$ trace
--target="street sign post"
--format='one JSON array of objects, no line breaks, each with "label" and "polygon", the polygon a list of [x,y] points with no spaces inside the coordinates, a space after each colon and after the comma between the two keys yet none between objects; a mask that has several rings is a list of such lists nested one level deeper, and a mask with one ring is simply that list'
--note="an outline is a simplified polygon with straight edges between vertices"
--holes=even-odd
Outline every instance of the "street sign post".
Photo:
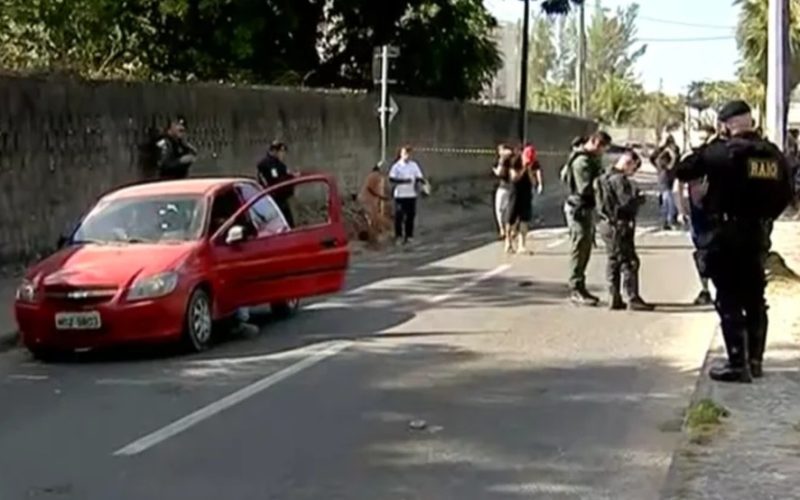
[{"label": "street sign post", "polygon": [[[388,87],[390,83],[396,83],[389,80],[389,59],[399,57],[399,49],[395,47],[386,45],[375,49],[375,55],[379,62],[378,64],[373,63],[373,77],[375,80],[378,72],[380,76],[379,80],[381,87],[381,99],[377,111],[380,119],[381,135],[381,164],[386,162],[388,139],[388,125],[394,118],[399,110],[397,103],[388,95]],[[376,66],[380,71],[376,71]]]}]

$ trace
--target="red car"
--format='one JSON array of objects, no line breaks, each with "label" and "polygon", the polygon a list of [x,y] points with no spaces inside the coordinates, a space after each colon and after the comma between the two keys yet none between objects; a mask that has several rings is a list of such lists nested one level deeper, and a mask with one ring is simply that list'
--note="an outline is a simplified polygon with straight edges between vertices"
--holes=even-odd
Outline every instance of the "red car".
[{"label": "red car", "polygon": [[[298,178],[264,191],[255,180],[243,178],[213,178],[152,182],[121,188],[101,198],[60,246],[59,251],[30,268],[16,293],[15,314],[24,345],[36,356],[44,359],[63,351],[96,348],[131,342],[165,342],[183,340],[189,348],[198,352],[209,347],[214,325],[233,316],[239,308],[267,304],[282,314],[293,310],[301,298],[337,292],[342,289],[350,255],[339,197],[334,181],[329,176],[315,175]],[[305,187],[328,196],[316,206],[316,220],[305,223],[295,213],[295,227],[291,228],[271,195],[277,188],[296,192]]]}]

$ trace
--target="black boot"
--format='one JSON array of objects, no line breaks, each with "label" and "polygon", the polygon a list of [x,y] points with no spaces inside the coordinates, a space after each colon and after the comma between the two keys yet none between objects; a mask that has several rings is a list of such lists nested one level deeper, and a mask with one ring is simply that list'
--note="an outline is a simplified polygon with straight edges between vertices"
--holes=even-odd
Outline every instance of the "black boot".
[{"label": "black boot", "polygon": [[748,383],[752,382],[749,375],[748,371],[744,370],[743,364],[737,363],[735,364],[727,363],[723,365],[712,367],[709,372],[709,376],[713,380],[721,382],[731,382]]},{"label": "black boot", "polygon": [[616,291],[612,290],[610,294],[609,303],[609,310],[624,310],[626,307],[626,305],[622,298],[622,297],[618,290]]},{"label": "black boot", "polygon": [[746,334],[748,337],[748,342],[751,373],[754,378],[761,378],[763,375],[763,359],[767,337],[768,324],[767,305],[752,311],[747,311],[746,328]]},{"label": "black boot", "polygon": [[629,310],[634,311],[653,311],[656,307],[652,305],[647,303],[639,296],[635,296],[630,299],[628,305]]}]

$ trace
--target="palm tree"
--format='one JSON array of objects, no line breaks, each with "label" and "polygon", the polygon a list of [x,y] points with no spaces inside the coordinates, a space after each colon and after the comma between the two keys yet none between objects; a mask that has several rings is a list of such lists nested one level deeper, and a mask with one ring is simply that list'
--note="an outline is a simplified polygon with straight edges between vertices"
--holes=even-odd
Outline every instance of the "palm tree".
[{"label": "palm tree", "polygon": [[[740,75],[743,79],[754,79],[761,82],[765,87],[767,78],[768,18],[769,0],[735,0],[734,4],[740,7],[740,11],[736,33],[737,43],[742,59],[742,65],[739,71]],[[790,52],[789,75],[789,92],[800,83],[800,0],[790,0],[790,21],[789,40]]]}]

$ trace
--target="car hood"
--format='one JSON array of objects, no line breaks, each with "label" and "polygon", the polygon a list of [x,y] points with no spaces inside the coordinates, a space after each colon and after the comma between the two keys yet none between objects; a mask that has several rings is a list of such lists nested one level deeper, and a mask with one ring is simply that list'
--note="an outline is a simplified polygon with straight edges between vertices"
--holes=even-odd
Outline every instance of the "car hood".
[{"label": "car hood", "polygon": [[97,245],[91,244],[68,247],[60,250],[31,268],[27,274],[29,280],[39,275],[45,285],[124,286],[131,280],[139,276],[149,276],[172,269],[183,262],[196,247],[196,243],[168,245],[133,244],[127,245]]}]

